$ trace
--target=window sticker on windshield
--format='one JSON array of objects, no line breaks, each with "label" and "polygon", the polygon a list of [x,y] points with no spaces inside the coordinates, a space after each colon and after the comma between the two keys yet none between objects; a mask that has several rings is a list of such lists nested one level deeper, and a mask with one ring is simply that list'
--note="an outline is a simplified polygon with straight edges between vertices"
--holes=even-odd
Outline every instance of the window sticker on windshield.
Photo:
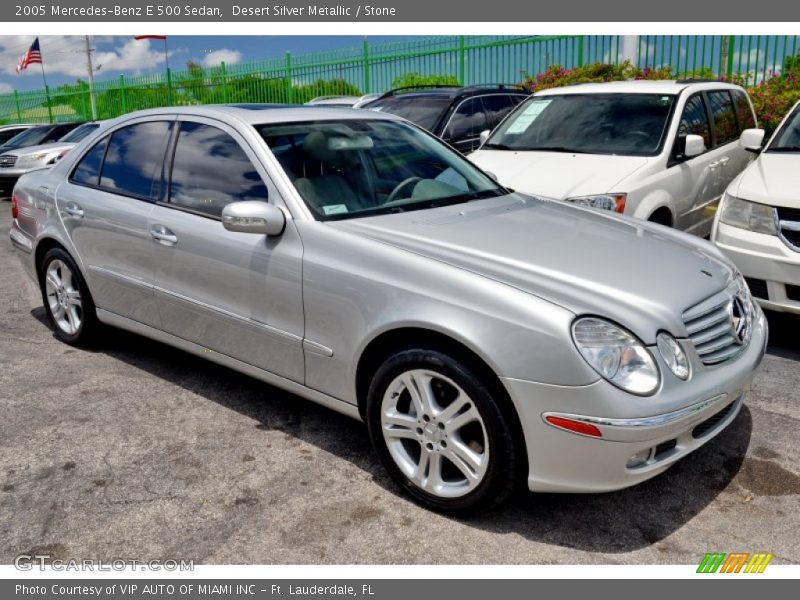
[{"label": "window sticker on windshield", "polygon": [[549,99],[543,99],[531,102],[515,119],[509,126],[506,133],[511,134],[518,134],[527,130],[528,128],[548,105],[553,101]]},{"label": "window sticker on windshield", "polygon": [[337,204],[333,205],[326,205],[321,207],[325,215],[331,215],[347,213],[349,208],[344,204]]}]

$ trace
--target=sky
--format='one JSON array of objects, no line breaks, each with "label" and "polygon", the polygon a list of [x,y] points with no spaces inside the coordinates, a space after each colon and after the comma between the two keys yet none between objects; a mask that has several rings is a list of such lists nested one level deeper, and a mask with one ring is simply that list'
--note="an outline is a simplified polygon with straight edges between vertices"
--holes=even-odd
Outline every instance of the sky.
[{"label": "sky", "polygon": [[[359,47],[363,42],[364,36],[175,36],[167,39],[170,68],[181,69],[190,61],[214,67],[221,62],[231,64],[284,56],[285,52],[300,53]],[[116,78],[121,74],[134,75],[165,71],[164,43],[159,40],[134,40],[132,36],[90,36],[90,45],[93,50],[93,63],[100,66],[94,77],[97,81]],[[40,36],[40,43],[48,86],[54,87],[87,78],[87,72],[84,36]],[[43,88],[42,70],[38,64],[31,65],[18,76],[15,71],[16,65],[36,36],[12,36],[0,35],[0,93]],[[406,36],[369,36],[369,41],[376,44],[410,38]]]}]

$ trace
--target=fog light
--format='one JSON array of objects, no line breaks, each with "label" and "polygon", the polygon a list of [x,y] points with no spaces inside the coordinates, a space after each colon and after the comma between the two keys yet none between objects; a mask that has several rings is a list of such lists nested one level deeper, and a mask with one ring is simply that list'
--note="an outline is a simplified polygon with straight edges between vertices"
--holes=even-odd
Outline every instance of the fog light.
[{"label": "fog light", "polygon": [[657,347],[661,356],[672,373],[681,380],[687,380],[689,376],[689,364],[688,359],[683,349],[674,337],[664,331],[657,335]]},{"label": "fog light", "polygon": [[626,464],[626,468],[630,469],[638,467],[643,465],[647,463],[652,453],[652,448],[647,448],[638,452],[629,458]]}]

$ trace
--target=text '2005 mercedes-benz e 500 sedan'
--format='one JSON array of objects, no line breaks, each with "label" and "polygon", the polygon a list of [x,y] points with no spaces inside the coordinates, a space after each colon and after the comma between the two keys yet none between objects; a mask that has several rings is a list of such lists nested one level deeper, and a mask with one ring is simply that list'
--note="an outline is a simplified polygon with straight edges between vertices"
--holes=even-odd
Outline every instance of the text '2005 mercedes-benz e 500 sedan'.
[{"label": "text '2005 mercedes-benz e 500 sedan'", "polygon": [[421,504],[449,513],[474,511],[502,501],[522,481],[533,491],[594,492],[623,488],[653,477],[715,436],[736,417],[767,342],[766,322],[736,268],[708,242],[656,225],[511,192],[434,137],[396,116],[344,109],[243,105],[162,109],[123,116],[89,137],[51,170],[23,177],[14,192],[11,240],[38,286],[57,335],[66,343],[81,344],[105,324],[134,331],[223,364],[365,421],[380,459],[396,481]]}]

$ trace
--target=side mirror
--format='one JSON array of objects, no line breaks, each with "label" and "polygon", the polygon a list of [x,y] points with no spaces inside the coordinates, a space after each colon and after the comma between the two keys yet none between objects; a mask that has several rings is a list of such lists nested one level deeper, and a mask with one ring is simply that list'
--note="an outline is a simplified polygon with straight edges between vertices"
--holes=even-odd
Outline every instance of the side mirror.
[{"label": "side mirror", "polygon": [[705,150],[705,143],[701,135],[689,134],[685,136],[683,154],[687,159],[701,155]]},{"label": "side mirror", "polygon": [[487,129],[488,130],[484,130],[479,134],[480,144],[482,145],[487,141],[491,132],[491,131]]},{"label": "side mirror", "polygon": [[490,178],[496,182],[498,182],[498,179],[496,174],[490,171],[485,171],[485,174],[489,176]]},{"label": "side mirror", "polygon": [[222,213],[222,224],[226,230],[245,233],[252,233],[270,236],[278,236],[284,231],[286,223],[286,216],[280,208],[263,201],[241,201],[230,203],[224,207]]},{"label": "side mirror", "polygon": [[765,130],[753,128],[743,130],[739,139],[739,146],[743,148],[748,152],[757,153],[761,152],[765,134]]}]

